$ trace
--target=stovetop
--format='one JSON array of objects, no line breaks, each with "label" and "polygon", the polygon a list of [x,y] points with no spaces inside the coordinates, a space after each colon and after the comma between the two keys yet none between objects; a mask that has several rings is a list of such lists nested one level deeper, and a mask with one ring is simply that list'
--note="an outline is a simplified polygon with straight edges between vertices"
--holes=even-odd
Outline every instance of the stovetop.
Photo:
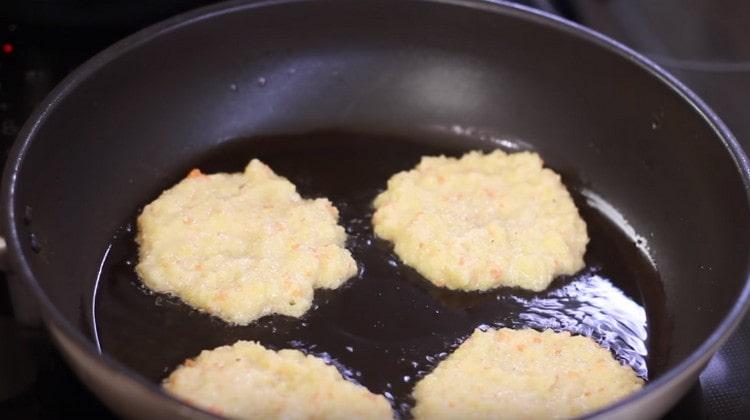
[{"label": "stovetop", "polygon": [[[721,117],[750,153],[750,62],[750,47],[746,31],[750,23],[750,2],[743,0],[716,2],[712,0],[661,0],[657,2],[650,0],[527,0],[518,2],[557,14],[602,32],[645,54],[678,77],[703,98]],[[4,0],[0,6],[0,159],[4,159],[20,128],[34,107],[61,79],[78,65],[111,43],[145,26],[182,11],[213,2],[209,0],[161,0],[157,2],[108,1],[106,7],[73,0],[39,2]],[[14,311],[6,279],[0,274],[0,418],[51,419],[74,417],[113,418],[112,414],[81,384],[56,351],[43,328],[19,322],[19,307]],[[708,365],[693,388],[665,417],[669,419],[694,418],[715,419],[750,418],[750,320],[749,316]]]}]

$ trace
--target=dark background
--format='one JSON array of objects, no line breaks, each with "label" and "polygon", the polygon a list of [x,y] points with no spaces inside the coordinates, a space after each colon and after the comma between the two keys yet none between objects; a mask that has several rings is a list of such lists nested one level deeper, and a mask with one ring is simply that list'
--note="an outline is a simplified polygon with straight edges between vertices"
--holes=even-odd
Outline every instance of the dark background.
[{"label": "dark background", "polygon": [[[750,152],[750,1],[742,0],[591,0],[569,1],[526,0],[517,2],[560,15],[606,34],[643,53],[674,74],[691,88],[715,110]],[[1,0],[0,5],[0,159],[5,160],[8,150],[31,111],[60,80],[81,63],[112,43],[144,27],[180,12],[214,2],[205,0],[103,1],[64,0]],[[11,293],[7,280],[0,274],[0,418],[52,419],[72,417],[113,417],[76,378],[53,347],[44,329],[33,323],[34,311],[17,292]],[[738,330],[712,360],[688,395],[668,414],[666,418],[750,419],[750,319],[746,319]]]}]

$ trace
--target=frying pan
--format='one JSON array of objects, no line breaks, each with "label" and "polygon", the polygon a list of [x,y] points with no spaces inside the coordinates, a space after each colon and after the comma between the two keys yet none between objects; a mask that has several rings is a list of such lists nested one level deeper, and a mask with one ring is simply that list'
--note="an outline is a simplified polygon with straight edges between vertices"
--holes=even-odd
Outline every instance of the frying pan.
[{"label": "frying pan", "polygon": [[[508,139],[537,149],[549,165],[587,189],[599,193],[648,242],[649,254],[659,274],[663,300],[648,316],[663,321],[656,338],[665,354],[662,365],[644,389],[591,416],[613,418],[645,418],[660,416],[690,387],[705,364],[742,318],[749,304],[748,255],[750,236],[749,173],[747,158],[722,122],[688,89],[642,56],[598,34],[549,15],[510,4],[460,0],[406,1],[276,1],[226,3],[190,12],[141,31],[98,54],[65,79],[36,110],[23,129],[9,157],[3,180],[3,225],[15,281],[24,282],[38,299],[45,321],[58,346],[83,381],[119,415],[141,418],[211,417],[206,413],[169,398],[132,366],[98,347],[92,329],[92,306],[105,250],[135,211],[211,151],[237,142],[252,146],[254,138],[321,132],[389,133],[403,139],[428,138],[431,145],[491,149],[487,139]],[[355,167],[338,179],[359,175]],[[123,351],[136,354],[143,349],[137,346]],[[172,338],[160,342],[166,352]],[[348,147],[357,150],[356,135]],[[128,314],[136,322],[143,314]],[[317,144],[306,143],[311,154]]]}]

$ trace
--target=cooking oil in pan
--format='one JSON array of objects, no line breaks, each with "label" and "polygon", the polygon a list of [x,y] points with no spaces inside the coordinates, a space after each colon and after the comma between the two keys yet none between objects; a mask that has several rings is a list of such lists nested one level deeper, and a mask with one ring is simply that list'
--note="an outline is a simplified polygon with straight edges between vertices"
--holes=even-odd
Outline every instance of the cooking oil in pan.
[{"label": "cooking oil in pan", "polygon": [[[441,154],[459,155],[472,148],[492,148],[487,142],[472,144],[469,140],[429,142],[386,136],[326,132],[307,135],[234,141],[192,163],[205,172],[240,171],[251,158],[259,158],[293,182],[304,197],[329,197],[338,208],[349,237],[347,244],[359,266],[359,274],[339,290],[317,290],[312,309],[300,319],[269,315],[248,326],[234,326],[189,308],[174,297],[151,293],[142,286],[133,269],[137,261],[134,226],[135,213],[115,235],[106,254],[93,303],[93,334],[102,350],[151,380],[158,382],[183,360],[208,349],[242,340],[255,340],[272,349],[295,348],[324,358],[338,367],[345,376],[392,400],[399,415],[409,417],[412,386],[465,339],[475,328],[503,327],[565,330],[593,337],[645,379],[657,374],[666,355],[660,343],[666,343],[663,309],[664,300],[657,272],[642,251],[624,231],[577,193],[574,178],[563,174],[586,221],[591,240],[586,253],[587,268],[574,276],[557,278],[546,291],[535,293],[509,287],[479,294],[438,289],[397,258],[389,244],[374,237],[370,222],[372,201],[392,174],[413,167],[421,156]],[[144,197],[143,205],[156,197]]]}]

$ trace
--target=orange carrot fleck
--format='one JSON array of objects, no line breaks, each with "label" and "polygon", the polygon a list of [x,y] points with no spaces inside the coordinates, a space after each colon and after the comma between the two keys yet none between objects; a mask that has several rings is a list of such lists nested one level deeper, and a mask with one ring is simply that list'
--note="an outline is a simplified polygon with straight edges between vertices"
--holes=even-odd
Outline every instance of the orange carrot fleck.
[{"label": "orange carrot fleck", "polygon": [[187,178],[197,178],[205,175],[197,168],[194,168],[188,173]]}]

